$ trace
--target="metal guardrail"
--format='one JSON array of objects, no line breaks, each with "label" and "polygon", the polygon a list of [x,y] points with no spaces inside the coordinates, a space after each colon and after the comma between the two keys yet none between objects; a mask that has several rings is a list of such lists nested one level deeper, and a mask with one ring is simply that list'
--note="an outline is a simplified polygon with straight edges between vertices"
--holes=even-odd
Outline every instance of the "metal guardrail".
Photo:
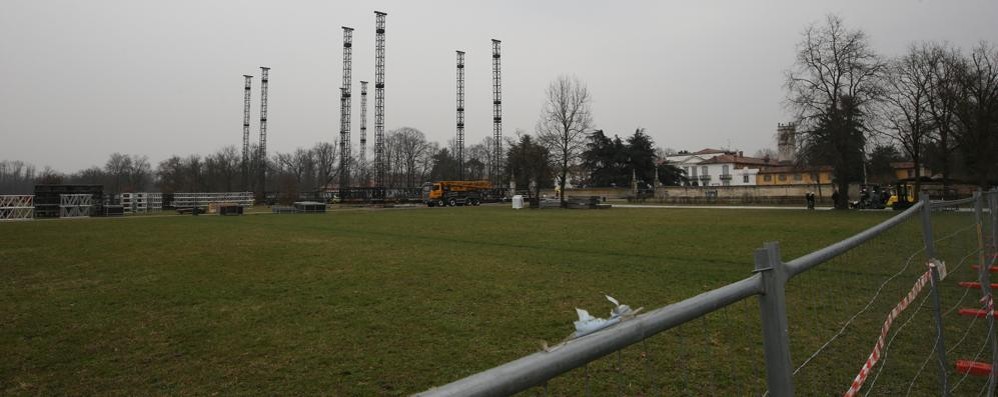
[{"label": "metal guardrail", "polygon": [[913,205],[903,212],[881,223],[843,240],[790,261],[786,263],[790,277],[795,276],[848,251],[874,238],[922,211],[926,202],[922,201]]},{"label": "metal guardrail", "polygon": [[761,276],[757,274],[748,278],[655,310],[607,329],[569,341],[548,351],[538,352],[437,388],[416,395],[420,396],[486,396],[509,395],[542,384],[547,380],[659,333],[744,299],[762,292]]},{"label": "metal guardrail", "polygon": [[[450,383],[416,394],[416,396],[500,396],[513,394],[543,384],[548,380],[652,336],[752,296],[759,296],[763,332],[767,379],[770,394],[777,396],[794,396],[792,367],[790,362],[785,293],[785,287],[790,278],[828,261],[876,237],[918,214],[927,220],[931,209],[973,203],[978,199],[976,195],[968,199],[930,203],[926,198],[899,214],[848,238],[785,263],[780,260],[779,243],[767,243],[755,252],[755,274],[747,278],[646,313],[607,329],[569,341],[545,351],[538,352]],[[934,255],[931,242],[931,223],[922,222],[927,254]],[[998,196],[998,190],[988,193]],[[945,358],[940,352],[940,360],[945,362]]]},{"label": "metal guardrail", "polygon": [[[976,196],[972,196],[967,198],[955,200],[945,201],[932,201],[930,207],[934,209],[937,208],[950,207],[964,205],[972,204],[976,201]],[[987,193],[991,195],[991,192]]]}]

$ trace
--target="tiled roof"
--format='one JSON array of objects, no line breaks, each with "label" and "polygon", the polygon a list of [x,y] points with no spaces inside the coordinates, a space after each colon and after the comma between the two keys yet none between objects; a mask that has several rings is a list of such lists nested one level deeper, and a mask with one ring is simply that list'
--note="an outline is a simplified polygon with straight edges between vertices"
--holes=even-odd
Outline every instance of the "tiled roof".
[{"label": "tiled roof", "polygon": [[691,153],[695,155],[704,154],[712,154],[725,153],[729,153],[728,151],[717,149],[713,149],[707,148],[693,153]]},{"label": "tiled roof", "polygon": [[738,165],[754,165],[763,166],[772,165],[774,166],[780,164],[776,159],[770,159],[739,156],[729,154],[723,154],[701,162],[700,164],[717,164],[732,163]]}]

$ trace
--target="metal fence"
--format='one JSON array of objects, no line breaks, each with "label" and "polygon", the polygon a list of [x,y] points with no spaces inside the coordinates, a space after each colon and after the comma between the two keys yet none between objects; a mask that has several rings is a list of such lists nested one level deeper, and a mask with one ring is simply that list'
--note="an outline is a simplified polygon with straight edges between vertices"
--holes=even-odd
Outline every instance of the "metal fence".
[{"label": "metal fence", "polygon": [[[992,190],[963,200],[930,202],[924,194],[922,201],[885,221],[844,240],[786,262],[782,261],[779,242],[766,243],[754,253],[754,273],[747,278],[637,316],[606,329],[580,337],[418,394],[422,396],[487,396],[510,395],[539,386],[546,396],[548,382],[577,368],[585,368],[586,385],[583,394],[589,394],[589,364],[616,352],[618,371],[621,350],[735,304],[757,296],[762,356],[755,362],[764,363],[765,375],[764,395],[794,396],[797,376],[804,382],[818,382],[800,373],[809,363],[813,372],[823,372],[833,365],[840,372],[859,373],[852,385],[835,383],[849,396],[860,391],[868,377],[867,394],[881,376],[886,362],[874,374],[873,363],[886,360],[887,352],[903,328],[909,325],[924,306],[929,305],[932,316],[921,318],[920,337],[929,342],[910,348],[920,359],[907,361],[922,363],[911,380],[887,386],[889,394],[911,393],[916,384],[922,387],[916,394],[936,393],[947,395],[956,390],[967,375],[953,371],[954,355],[978,353],[974,358],[998,363],[998,345],[996,341],[989,269],[995,264],[995,247],[998,243],[998,191]],[[795,341],[791,337],[811,312],[797,308],[793,317],[788,316],[788,306],[807,306],[807,291],[795,291],[792,299],[787,299],[791,278],[805,290],[814,288],[801,276],[812,270],[832,268],[835,261],[855,261],[850,253],[860,248],[882,251],[897,241],[873,241],[907,224],[915,231],[896,235],[912,251],[899,271],[890,270],[874,276],[860,274],[843,282],[843,289],[854,288],[848,282],[858,278],[870,279],[863,292],[873,292],[873,299],[865,297],[857,305],[862,308],[843,322],[816,323],[828,331],[817,341]],[[974,306],[974,299],[967,300],[973,284],[959,283],[967,289],[943,289],[952,282],[942,283],[940,279],[962,267],[977,260],[976,281],[982,297],[980,306],[987,328],[982,331],[974,327],[974,320],[949,326],[962,335],[947,348],[946,327],[959,314],[966,314],[960,306]],[[861,315],[876,319],[875,331],[866,331],[858,345],[852,339],[843,348],[860,361],[816,360]],[[889,306],[874,303],[885,289],[899,291],[902,302],[888,298]],[[889,333],[892,323],[910,303],[913,308],[895,333]],[[995,389],[995,373],[993,369],[981,392],[991,397]],[[824,298],[833,300],[852,291],[833,289]],[[791,359],[792,351],[805,358],[795,367]],[[939,219],[949,220],[953,230],[945,230]],[[922,375],[934,368],[937,375],[934,380]],[[946,294],[946,306],[953,304],[947,311],[939,294],[942,289]],[[819,395],[840,392],[819,387]],[[922,258],[926,267],[909,266]],[[948,256],[948,264],[936,258],[940,256]],[[992,353],[990,361],[982,354],[988,350]],[[912,237],[920,229],[921,241]],[[955,382],[950,379],[954,375],[963,376]],[[791,341],[802,344],[791,349]],[[957,238],[968,243],[954,244]],[[923,285],[927,292],[918,294]]]}]

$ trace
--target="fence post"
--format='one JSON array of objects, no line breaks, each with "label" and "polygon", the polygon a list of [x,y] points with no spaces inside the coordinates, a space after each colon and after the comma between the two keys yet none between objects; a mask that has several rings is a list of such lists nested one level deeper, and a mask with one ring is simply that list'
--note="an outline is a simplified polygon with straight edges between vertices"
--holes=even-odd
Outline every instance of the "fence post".
[{"label": "fence post", "polygon": [[[941,301],[939,296],[940,278],[937,266],[931,265],[929,269],[931,278],[931,292],[933,303],[933,312],[936,328],[937,336],[935,342],[940,375],[941,396],[949,396],[948,377],[948,368],[943,328]],[[923,204],[922,213],[922,224],[923,238],[926,256],[930,262],[935,259],[935,252],[930,201],[928,193],[924,191],[920,193],[920,200]]]},{"label": "fence post", "polygon": [[977,230],[979,255],[978,256],[980,261],[978,274],[982,297],[985,303],[987,311],[988,327],[988,337],[991,342],[992,352],[992,370],[989,377],[986,396],[990,397],[994,395],[995,382],[998,369],[998,341],[995,337],[995,331],[994,304],[990,281],[990,262],[986,259],[985,245],[983,237],[983,208],[984,194],[980,188],[974,194],[974,211]]},{"label": "fence post", "polygon": [[989,195],[990,200],[989,203],[989,208],[991,219],[991,226],[990,230],[991,238],[992,250],[991,254],[994,255],[998,254],[998,188],[994,188]]},{"label": "fence post", "polygon": [[931,208],[930,201],[927,193],[923,191],[920,195],[920,200],[923,204],[922,213],[922,222],[923,240],[925,248],[925,254],[928,259],[935,259],[935,251],[932,225]]},{"label": "fence post", "polygon": [[785,286],[788,279],[785,266],[782,261],[778,242],[769,242],[755,251],[755,271],[761,274],[763,293],[759,295],[763,336],[767,384],[770,395],[781,397],[794,397],[793,377],[789,346],[788,323],[786,308]]}]

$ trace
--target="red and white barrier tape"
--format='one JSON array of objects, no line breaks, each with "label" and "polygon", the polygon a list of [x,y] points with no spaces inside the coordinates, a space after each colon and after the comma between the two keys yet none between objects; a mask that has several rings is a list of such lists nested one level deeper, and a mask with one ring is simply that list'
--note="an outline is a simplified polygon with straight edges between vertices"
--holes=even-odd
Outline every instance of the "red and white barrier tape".
[{"label": "red and white barrier tape", "polygon": [[845,392],[844,397],[852,397],[856,395],[867,378],[873,367],[877,363],[881,356],[889,330],[893,322],[909,305],[918,295],[922,289],[931,279],[931,269],[921,275],[907,295],[893,308],[883,324],[880,335],[870,355],[858,374],[853,381],[849,389]]}]

